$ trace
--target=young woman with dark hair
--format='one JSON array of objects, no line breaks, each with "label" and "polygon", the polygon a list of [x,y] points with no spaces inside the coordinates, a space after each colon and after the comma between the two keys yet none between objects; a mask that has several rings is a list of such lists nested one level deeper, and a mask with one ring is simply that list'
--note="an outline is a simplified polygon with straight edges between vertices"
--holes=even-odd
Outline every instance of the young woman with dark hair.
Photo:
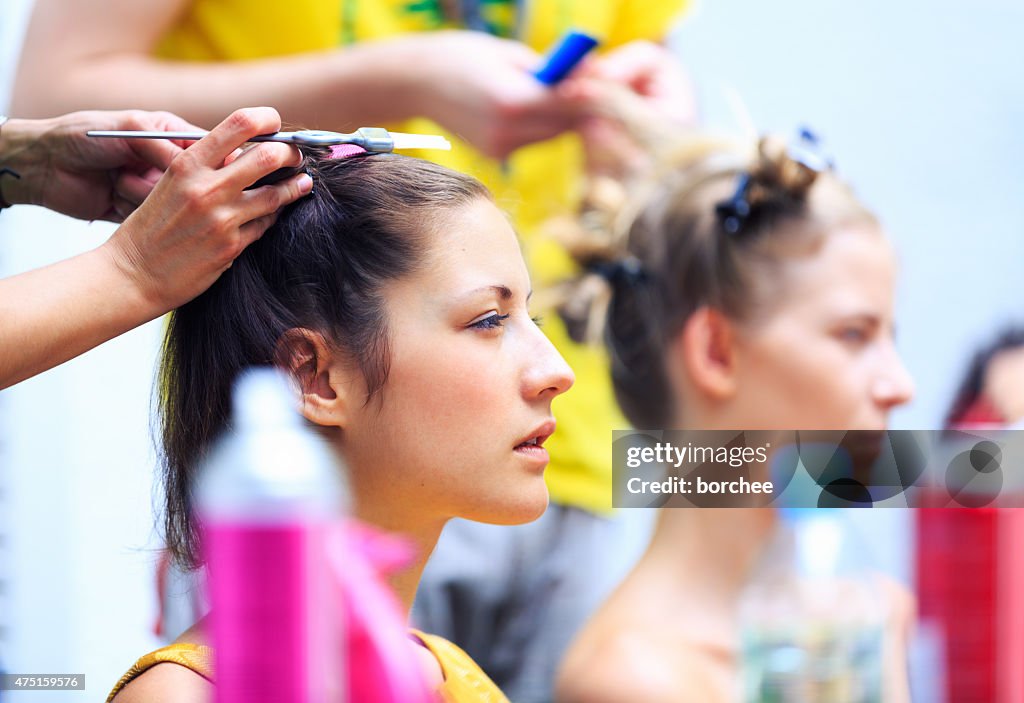
[{"label": "young woman with dark hair", "polygon": [[[343,158],[309,155],[302,166],[314,177],[314,193],[284,211],[273,228],[245,252],[209,291],[175,312],[168,328],[160,380],[167,542],[182,565],[199,566],[199,538],[193,516],[192,488],[196,467],[228,421],[230,390],[240,371],[254,365],[276,365],[291,374],[299,391],[301,412],[346,459],[356,518],[411,537],[419,548],[419,560],[392,582],[407,610],[427,558],[447,520],[455,516],[509,525],[533,520],[545,510],[548,498],[543,476],[548,457],[542,443],[556,430],[550,401],[573,385],[573,374],[527,312],[531,284],[513,230],[479,182],[427,161],[386,154],[356,154]],[[194,701],[209,693],[209,654],[201,623],[184,634],[164,655],[145,657],[111,695],[120,703],[154,699]],[[444,640],[423,636],[421,649],[444,698],[453,701],[499,701],[505,698],[465,654]]]}]

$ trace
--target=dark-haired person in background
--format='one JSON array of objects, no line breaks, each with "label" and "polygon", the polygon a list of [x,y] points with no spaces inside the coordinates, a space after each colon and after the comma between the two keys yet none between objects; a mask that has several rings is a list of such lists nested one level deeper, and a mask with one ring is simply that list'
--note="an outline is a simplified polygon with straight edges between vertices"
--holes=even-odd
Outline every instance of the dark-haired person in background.
[{"label": "dark-haired person in background", "polygon": [[[1015,636],[1019,629],[1007,614],[1015,611],[1015,600],[1024,588],[1024,578],[1016,565],[1024,532],[1019,509],[1002,508],[997,501],[1004,484],[1001,480],[964,490],[962,496],[974,500],[973,509],[964,510],[930,507],[915,510],[916,536],[916,587],[923,630],[940,635],[940,662],[945,671],[944,684],[946,700],[995,700],[999,691],[1017,685],[1017,669],[1002,665],[1019,651]],[[943,423],[954,444],[972,436],[1009,439],[1011,447],[1024,419],[1024,327],[1010,324],[981,346],[971,358]],[[979,651],[994,654],[965,658],[958,644],[965,641],[977,642]],[[1011,473],[1017,468],[1003,459],[999,463]],[[965,594],[970,594],[971,608],[964,608]],[[999,477],[1000,470],[978,476]]]},{"label": "dark-haired person in background", "polygon": [[952,428],[984,425],[1005,427],[1015,425],[1024,419],[1024,327],[1012,326],[1003,330],[991,341],[976,352],[958,389],[945,420],[945,427]]}]

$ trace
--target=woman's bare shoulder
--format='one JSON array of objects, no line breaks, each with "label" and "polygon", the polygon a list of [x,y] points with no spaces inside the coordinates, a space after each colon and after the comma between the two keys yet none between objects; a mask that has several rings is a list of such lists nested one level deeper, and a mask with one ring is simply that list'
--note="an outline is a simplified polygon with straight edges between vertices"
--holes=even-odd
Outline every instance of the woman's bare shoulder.
[{"label": "woman's bare shoulder", "polygon": [[213,700],[213,687],[211,683],[196,672],[178,664],[170,662],[163,662],[155,665],[143,672],[126,685],[113,700],[113,703],[208,703]]},{"label": "woman's bare shoulder", "polygon": [[556,686],[556,699],[561,703],[601,703],[628,700],[641,700],[656,703],[663,701],[675,703],[680,700],[679,693],[684,682],[680,680],[679,667],[675,665],[674,648],[655,634],[639,629],[620,629],[590,641],[582,650],[570,651],[559,674]]},{"label": "woman's bare shoulder", "polygon": [[[125,686],[113,700],[113,703],[207,703],[213,700],[213,685],[197,671],[174,661],[165,661],[153,665],[141,673]],[[181,634],[174,642],[175,647],[184,647],[186,652],[196,648],[200,651],[209,644],[206,634],[205,618]],[[195,660],[186,656],[183,661],[203,668],[204,664],[196,664]]]},{"label": "woman's bare shoulder", "polygon": [[570,651],[559,674],[556,686],[556,700],[560,703],[614,703],[625,700],[641,700],[651,703],[721,703],[733,700],[733,664],[730,658],[689,641],[685,638],[645,628],[627,628],[605,631],[601,637],[595,637],[584,650]]}]

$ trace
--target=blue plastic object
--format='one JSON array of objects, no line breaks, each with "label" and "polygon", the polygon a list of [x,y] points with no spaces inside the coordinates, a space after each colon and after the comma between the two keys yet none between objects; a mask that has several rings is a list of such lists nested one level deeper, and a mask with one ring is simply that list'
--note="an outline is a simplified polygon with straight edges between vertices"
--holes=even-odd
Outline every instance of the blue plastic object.
[{"label": "blue plastic object", "polygon": [[547,85],[555,85],[566,77],[592,49],[596,47],[599,43],[597,39],[585,33],[577,31],[569,31],[552,50],[543,66],[534,72],[535,78]]}]

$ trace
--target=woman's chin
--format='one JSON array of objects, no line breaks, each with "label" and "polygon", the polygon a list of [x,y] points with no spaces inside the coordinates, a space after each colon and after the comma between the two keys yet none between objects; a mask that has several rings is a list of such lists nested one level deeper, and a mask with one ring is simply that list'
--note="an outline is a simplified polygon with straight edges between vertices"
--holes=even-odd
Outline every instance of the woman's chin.
[{"label": "woman's chin", "polygon": [[459,516],[474,521],[498,525],[516,525],[532,522],[540,517],[547,509],[549,498],[546,486],[541,479],[539,487],[523,490],[512,501],[510,495],[501,495],[496,501],[482,502],[471,511]]}]

